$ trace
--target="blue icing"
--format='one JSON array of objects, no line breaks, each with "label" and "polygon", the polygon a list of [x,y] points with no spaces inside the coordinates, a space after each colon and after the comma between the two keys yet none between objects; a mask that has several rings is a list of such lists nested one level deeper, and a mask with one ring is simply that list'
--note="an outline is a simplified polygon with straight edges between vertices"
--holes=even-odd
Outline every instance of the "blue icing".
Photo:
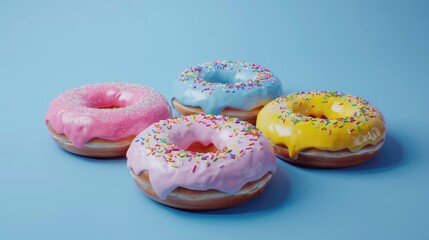
[{"label": "blue icing", "polygon": [[201,64],[186,69],[173,84],[174,97],[180,102],[185,105],[195,107],[201,107],[205,113],[212,114],[219,114],[224,108],[228,107],[247,111],[266,104],[272,100],[283,95],[282,85],[278,78],[267,69],[259,65],[241,61],[218,61]]}]

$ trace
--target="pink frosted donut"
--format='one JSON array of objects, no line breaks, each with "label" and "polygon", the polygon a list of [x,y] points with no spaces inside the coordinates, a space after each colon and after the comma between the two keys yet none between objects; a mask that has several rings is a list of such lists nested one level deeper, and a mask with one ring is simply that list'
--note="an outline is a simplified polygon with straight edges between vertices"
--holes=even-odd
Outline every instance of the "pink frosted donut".
[{"label": "pink frosted donut", "polygon": [[201,210],[218,209],[238,205],[260,194],[266,186],[276,169],[276,158],[273,149],[264,135],[252,125],[246,122],[230,117],[203,114],[186,116],[161,121],[152,125],[138,135],[131,145],[127,153],[128,165],[132,176],[137,185],[152,199],[166,205],[182,209]]},{"label": "pink frosted donut", "polygon": [[45,122],[53,138],[61,147],[70,152],[80,155],[92,157],[111,157],[124,156],[133,138],[148,126],[157,121],[171,117],[171,108],[165,98],[158,92],[148,87],[136,84],[128,83],[101,83],[70,89],[65,92],[52,101],[47,114],[45,118]]}]

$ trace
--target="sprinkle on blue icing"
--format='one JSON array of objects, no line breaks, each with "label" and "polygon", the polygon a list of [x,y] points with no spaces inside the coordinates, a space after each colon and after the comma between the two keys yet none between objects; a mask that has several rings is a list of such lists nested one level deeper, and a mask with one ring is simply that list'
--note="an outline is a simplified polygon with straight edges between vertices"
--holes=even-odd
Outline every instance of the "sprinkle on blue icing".
[{"label": "sprinkle on blue icing", "polygon": [[197,65],[189,68],[182,72],[173,85],[176,99],[184,105],[195,107],[200,107],[208,114],[219,114],[224,108],[228,107],[247,111],[266,104],[272,100],[283,95],[282,85],[278,78],[267,69],[259,65],[241,61],[217,61]]}]

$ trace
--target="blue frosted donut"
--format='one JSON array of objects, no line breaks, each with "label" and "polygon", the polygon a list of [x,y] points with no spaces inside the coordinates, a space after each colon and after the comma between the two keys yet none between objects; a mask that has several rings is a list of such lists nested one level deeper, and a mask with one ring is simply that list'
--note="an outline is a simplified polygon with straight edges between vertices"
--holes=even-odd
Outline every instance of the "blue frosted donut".
[{"label": "blue frosted donut", "polygon": [[173,85],[174,89],[174,98],[184,105],[194,107],[200,107],[206,114],[220,114],[225,107],[247,111],[263,106],[272,100],[283,95],[282,85],[278,78],[267,69],[259,65],[241,61],[215,61],[201,64],[191,67],[182,72]]}]

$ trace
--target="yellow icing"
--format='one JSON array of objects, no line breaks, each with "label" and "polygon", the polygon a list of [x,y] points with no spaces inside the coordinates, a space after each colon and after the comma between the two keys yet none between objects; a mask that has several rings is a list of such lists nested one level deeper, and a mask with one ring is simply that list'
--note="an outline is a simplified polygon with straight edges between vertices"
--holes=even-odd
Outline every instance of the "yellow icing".
[{"label": "yellow icing", "polygon": [[336,92],[313,91],[309,92],[295,93],[275,99],[269,103],[259,112],[256,125],[274,144],[285,145],[289,151],[289,155],[292,159],[296,159],[300,151],[310,148],[314,148],[322,150],[335,151],[344,149],[348,149],[353,152],[357,152],[367,145],[374,145],[384,139],[386,130],[385,123],[382,114],[365,100],[361,98]]}]

